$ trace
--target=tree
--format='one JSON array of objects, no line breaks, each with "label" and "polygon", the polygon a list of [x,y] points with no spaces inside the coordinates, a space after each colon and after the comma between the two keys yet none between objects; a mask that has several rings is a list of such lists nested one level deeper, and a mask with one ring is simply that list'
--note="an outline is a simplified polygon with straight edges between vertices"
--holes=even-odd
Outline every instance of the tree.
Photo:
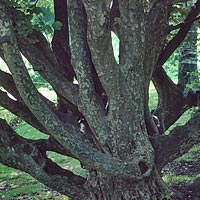
[{"label": "tree", "polygon": [[[180,48],[179,64],[178,83],[184,87],[185,89],[186,87],[186,92],[192,89],[195,90],[199,90],[198,67],[197,69],[197,26],[194,24],[193,24],[190,29],[187,35]],[[187,2],[184,3],[185,7],[189,6]]]},{"label": "tree", "polygon": [[[18,100],[10,99],[4,92],[0,92],[0,105],[12,112],[37,129],[48,135],[48,139],[34,141],[26,139],[20,136],[9,126],[5,120],[0,119],[0,162],[8,166],[24,171],[28,173],[49,187],[62,193],[75,200],[85,199],[98,200],[162,199],[164,194],[169,194],[174,198],[182,198],[181,194],[172,191],[162,180],[160,173],[161,169],[169,162],[186,153],[192,146],[200,141],[200,114],[198,110],[185,125],[174,128],[169,135],[159,134],[164,132],[189,108],[198,104],[199,93],[185,95],[183,87],[172,82],[162,67],[166,61],[183,40],[193,23],[198,17],[200,10],[200,0],[196,1],[195,5],[191,7],[182,23],[170,26],[169,21],[174,9],[175,4],[181,6],[180,1],[169,0],[163,1],[158,0],[154,1],[134,0],[130,1],[106,0],[97,1],[87,0],[54,0],[54,8],[55,22],[51,44],[42,33],[43,29],[37,24],[32,25],[34,13],[43,12],[38,10],[37,1],[31,1],[23,7],[17,6],[15,1],[1,1],[0,3],[0,55],[9,68],[11,74],[0,70],[0,85]],[[50,101],[40,94],[31,80],[21,55],[22,53],[28,59],[34,69],[52,86],[58,97],[57,105]],[[84,168],[88,170],[88,178],[78,176],[60,167],[46,156],[46,151],[53,151],[79,160]],[[158,106],[154,113],[160,121],[162,127],[159,131],[151,116],[148,106],[148,88],[152,79],[158,92],[159,100]],[[120,41],[119,63],[117,63],[113,54],[111,31],[117,35]],[[168,42],[167,37],[173,30],[178,30],[174,37]],[[84,131],[80,127],[80,121],[84,126]],[[73,83],[75,78],[79,84]]]}]

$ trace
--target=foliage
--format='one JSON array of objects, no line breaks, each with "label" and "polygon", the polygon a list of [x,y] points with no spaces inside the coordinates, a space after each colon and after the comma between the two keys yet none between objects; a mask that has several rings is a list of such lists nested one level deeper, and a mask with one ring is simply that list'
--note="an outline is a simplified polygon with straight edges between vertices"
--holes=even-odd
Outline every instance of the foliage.
[{"label": "foliage", "polygon": [[[17,17],[16,24],[16,28],[20,36],[26,37],[29,34],[34,30],[42,31],[44,33],[48,36],[48,35],[52,35],[52,34],[54,30],[58,30],[61,28],[62,24],[58,21],[54,22],[53,7],[52,0],[43,1],[33,0],[25,0],[27,1],[19,0],[8,0],[8,4],[10,5],[11,4],[16,8],[24,13],[24,15],[18,15]],[[32,41],[33,43],[38,41],[34,40],[36,41]]]}]

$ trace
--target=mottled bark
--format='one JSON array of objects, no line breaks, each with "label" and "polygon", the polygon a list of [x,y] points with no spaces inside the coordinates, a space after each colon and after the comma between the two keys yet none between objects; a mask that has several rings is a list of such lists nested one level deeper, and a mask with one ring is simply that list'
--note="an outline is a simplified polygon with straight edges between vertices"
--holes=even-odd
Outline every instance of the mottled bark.
[{"label": "mottled bark", "polygon": [[[161,134],[175,122],[187,109],[198,105],[199,92],[193,93],[185,92],[184,88],[180,83],[177,87],[167,75],[162,66],[178,46],[179,46],[186,36],[191,27],[193,22],[196,18],[200,10],[200,3],[198,0],[188,14],[184,22],[178,27],[180,28],[178,32],[174,37],[165,47],[160,54],[155,66],[155,69],[152,78],[154,84],[158,93],[159,99],[158,105],[156,110],[154,113],[159,119],[161,123],[161,131],[160,129]],[[194,53],[193,56],[194,58]],[[180,80],[180,75],[179,78]]]},{"label": "mottled bark", "polygon": [[11,43],[3,43],[2,47],[6,63],[9,67],[10,71],[12,72],[15,83],[19,91],[21,96],[30,109],[37,117],[45,127],[65,148],[70,150],[85,166],[92,167],[103,172],[105,172],[114,176],[121,175],[125,177],[131,177],[136,180],[140,180],[144,177],[148,176],[151,170],[151,164],[153,163],[148,163],[149,167],[145,172],[141,172],[139,164],[140,161],[143,160],[135,151],[134,156],[134,160],[130,162],[125,162],[118,159],[114,158],[109,155],[96,150],[89,142],[81,133],[79,129],[73,124],[68,122],[64,124],[52,110],[46,102],[44,102],[40,95],[32,83],[27,71],[25,67],[17,46],[12,27],[8,18],[4,11],[4,6],[0,6],[1,10],[3,22],[2,27],[4,31],[10,38]]},{"label": "mottled bark", "polygon": [[200,116],[200,112],[197,112],[185,125],[176,127],[171,131],[169,135],[157,136],[159,137],[152,138],[153,145],[156,150],[155,155],[156,153],[156,164],[159,170],[160,170],[169,162],[181,156],[191,149],[192,145],[199,144],[200,140],[200,119],[199,121]]},{"label": "mottled bark", "polygon": [[62,193],[67,195],[72,198],[76,200],[80,199],[87,199],[88,194],[86,190],[84,189],[83,184],[85,183],[85,179],[81,177],[76,175],[69,171],[61,168],[57,165],[47,158],[46,153],[44,149],[19,136],[10,128],[4,120],[0,120],[0,161],[4,164],[11,167],[15,167],[17,169],[24,171],[28,173],[46,185],[56,190],[56,187]]},{"label": "mottled bark", "polygon": [[[156,67],[162,67],[163,65],[166,61],[172,54],[181,43],[183,41],[191,27],[194,21],[198,19],[197,17],[200,11],[200,1],[198,0],[197,1],[188,14],[183,23],[178,26],[178,28],[180,28],[177,34],[172,38],[170,42],[168,42],[166,46],[160,54],[158,61],[157,59]],[[173,26],[172,29],[173,31]]]},{"label": "mottled bark", "polygon": [[[12,76],[0,71],[0,84],[16,96],[18,101],[9,100],[5,93],[0,93],[1,97],[0,104],[4,106],[22,118],[30,117],[26,121],[50,135],[48,140],[29,141],[19,137],[4,121],[0,120],[1,132],[0,162],[27,172],[48,186],[74,199],[93,200],[127,200],[158,199],[166,193],[170,194],[175,198],[179,198],[162,181],[159,173],[163,166],[184,153],[194,144],[198,141],[199,128],[198,113],[184,126],[175,128],[169,136],[158,135],[159,131],[153,123],[148,106],[148,94],[149,84],[152,77],[159,94],[159,105],[155,114],[161,119],[163,132],[178,119],[194,96],[183,96],[183,89],[172,82],[160,65],[165,60],[172,51],[179,42],[166,44],[166,36],[172,30],[168,24],[171,8],[175,1],[148,1],[145,5],[143,0],[121,1],[104,0],[100,1],[86,0],[73,0],[63,1],[54,0],[55,19],[64,23],[61,29],[54,32],[52,47],[41,33],[35,30],[25,38],[19,36],[14,28],[16,17],[20,12],[12,8],[12,13],[6,13],[4,4],[0,1],[0,54],[10,69]],[[35,70],[39,72],[51,85],[62,101],[63,106],[59,105],[59,109],[41,95],[35,87],[30,78],[20,53],[24,55],[30,62]],[[88,171],[87,179],[75,175],[70,172],[59,167],[47,158],[45,153],[49,150],[78,159]],[[186,19],[187,22],[180,26],[179,36],[183,39],[185,33],[199,12],[199,0]],[[114,59],[111,34],[112,29],[116,32],[120,42],[120,50],[119,63]],[[85,129],[81,130],[77,119],[84,120]],[[74,75],[78,82],[78,86],[72,83]],[[37,39],[35,43],[31,43],[28,38]],[[10,88],[5,84],[4,80],[12,84]],[[69,47],[69,25],[71,44]],[[166,147],[173,145],[172,149]],[[8,100],[7,104],[2,100]],[[2,157],[2,151],[6,156]],[[109,104],[109,109],[105,108]],[[176,108],[178,112],[173,112]]]},{"label": "mottled bark", "polygon": [[161,124],[160,131],[162,135],[188,108],[186,105],[186,98],[183,93],[183,89],[179,87],[175,84],[173,82],[168,76],[163,68],[158,68],[160,69],[155,69],[153,76],[153,82],[158,93],[159,99],[158,105],[156,110],[155,110],[153,114],[157,116],[159,119]]},{"label": "mottled bark", "polygon": [[100,139],[100,143],[105,144],[108,132],[108,128],[106,125],[106,114],[103,103],[101,101],[95,90],[95,84],[93,80],[92,73],[92,69],[93,65],[92,62],[89,48],[87,42],[87,25],[86,14],[82,2],[79,0],[69,1],[69,8],[71,31],[72,57],[72,61],[75,71],[77,79],[79,83],[79,95],[80,99],[78,107],[85,117],[94,134],[97,139]]},{"label": "mottled bark", "polygon": [[88,199],[95,200],[134,200],[138,199],[139,200],[143,199],[146,200],[146,199],[150,200],[153,198],[157,198],[159,199],[161,195],[168,194],[173,198],[176,199],[181,196],[179,193],[176,194],[171,191],[164,183],[161,178],[156,169],[154,169],[152,173],[149,177],[144,180],[137,182],[132,181],[131,179],[129,180],[124,180],[119,178],[111,177],[101,173],[97,172],[91,172],[89,180],[88,179],[86,187],[87,186],[91,193]]}]

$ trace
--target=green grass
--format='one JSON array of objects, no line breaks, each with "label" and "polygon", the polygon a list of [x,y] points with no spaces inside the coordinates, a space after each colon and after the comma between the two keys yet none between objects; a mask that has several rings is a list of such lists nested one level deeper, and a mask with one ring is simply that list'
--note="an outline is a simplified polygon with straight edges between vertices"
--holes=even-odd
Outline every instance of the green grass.
[{"label": "green grass", "polygon": [[165,175],[163,177],[164,183],[165,181],[168,185],[172,185],[185,182],[191,181],[193,178],[189,176],[178,175],[178,176],[174,173],[172,172],[170,172]]},{"label": "green grass", "polygon": [[194,145],[193,148],[192,148],[188,151],[189,152],[185,154],[177,159],[176,158],[176,162],[182,162],[180,161],[184,162],[191,163],[199,159],[200,145]]},{"label": "green grass", "polygon": [[54,152],[47,152],[47,156],[52,160],[62,167],[63,168],[69,170],[78,175],[85,177],[87,176],[87,171],[81,168],[80,162],[78,160],[68,157],[62,155]]},{"label": "green grass", "polygon": [[38,139],[47,139],[49,136],[42,133],[36,129],[24,122],[23,122],[16,128],[16,132],[23,137],[27,139],[37,140]]},{"label": "green grass", "polygon": [[156,91],[154,86],[152,82],[150,83],[149,92],[149,106],[150,110],[151,110],[156,108],[158,103],[158,96],[157,91]]},{"label": "green grass", "polygon": [[0,198],[7,200],[14,199],[16,195],[17,196],[21,194],[31,194],[41,190],[44,186],[29,175],[18,170],[13,169],[4,165],[0,164]]}]

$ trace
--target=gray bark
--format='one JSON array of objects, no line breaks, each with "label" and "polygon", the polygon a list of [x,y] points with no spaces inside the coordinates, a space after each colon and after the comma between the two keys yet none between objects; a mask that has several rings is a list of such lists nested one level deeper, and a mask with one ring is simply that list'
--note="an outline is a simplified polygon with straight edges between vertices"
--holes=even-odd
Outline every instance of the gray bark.
[{"label": "gray bark", "polygon": [[[0,84],[18,99],[16,103],[0,91],[0,104],[19,116],[36,128],[50,135],[49,140],[30,141],[20,137],[2,120],[0,120],[0,144],[0,162],[10,166],[27,172],[48,186],[74,199],[109,200],[151,199],[155,198],[159,199],[164,193],[170,193],[174,198],[178,198],[176,193],[172,192],[163,182],[160,176],[159,171],[165,164],[186,152],[197,140],[199,133],[198,113],[183,127],[174,129],[168,137],[157,135],[158,131],[152,121],[148,106],[148,90],[150,81],[152,77],[159,93],[160,101],[160,106],[157,112],[158,117],[162,120],[163,132],[181,115],[190,99],[183,96],[183,90],[172,82],[159,65],[168,57],[168,49],[172,50],[178,43],[174,44],[175,39],[170,43],[166,44],[166,36],[172,29],[168,24],[171,8],[174,1],[150,1],[146,4],[141,0],[128,1],[114,0],[112,9],[110,0],[95,1],[91,0],[73,0],[63,1],[54,0],[55,20],[61,20],[64,25],[60,31],[55,31],[53,39],[53,49],[41,32],[33,30],[26,38],[20,37],[15,30],[16,16],[23,14],[13,8],[9,8],[13,12],[7,13],[4,4],[0,1],[0,55],[10,69],[12,76],[0,71]],[[21,52],[30,62],[35,70],[39,72],[52,86],[61,101],[58,106],[44,98],[33,85],[21,56]],[[70,172],[59,167],[45,156],[48,150],[54,151],[75,158],[81,162],[82,166],[88,170],[88,175],[87,179],[77,176]],[[193,21],[200,11],[200,1],[198,1],[186,18],[191,20],[180,28],[182,38]],[[115,60],[113,52],[111,30],[115,30],[120,40],[120,50],[119,65]],[[167,151],[169,145],[174,144],[173,138],[179,138],[183,132],[184,139],[176,140],[176,148]],[[81,130],[77,119],[84,119],[85,131]],[[110,109],[106,109],[102,94],[105,94]],[[178,111],[170,118],[169,113],[178,105]],[[59,1],[62,5],[63,13],[58,14]],[[75,75],[79,85],[73,84],[72,80]],[[28,38],[37,39],[37,43],[31,43]],[[183,129],[191,130],[192,138]],[[117,25],[115,24],[115,17],[119,18]],[[3,82],[10,83],[10,88]],[[71,46],[69,46],[69,35],[71,40]],[[59,50],[59,44],[64,48]],[[68,26],[70,26],[70,36]],[[66,112],[61,109],[65,108]]]}]

